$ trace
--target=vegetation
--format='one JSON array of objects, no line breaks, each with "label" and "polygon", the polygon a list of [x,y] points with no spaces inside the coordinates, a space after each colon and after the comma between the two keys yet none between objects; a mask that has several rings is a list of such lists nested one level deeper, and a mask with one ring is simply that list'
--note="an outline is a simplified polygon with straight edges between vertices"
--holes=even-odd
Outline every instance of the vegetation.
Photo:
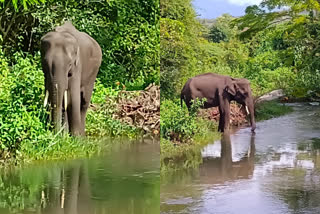
[{"label": "vegetation", "polygon": [[265,120],[284,115],[293,111],[293,109],[289,106],[279,103],[275,101],[268,101],[270,102],[265,102],[257,105],[256,108],[256,112],[257,118],[256,116],[257,121]]},{"label": "vegetation", "polygon": [[199,101],[193,104],[189,115],[187,108],[181,108],[180,103],[180,99],[175,102],[170,100],[166,100],[162,102],[161,115],[161,137],[164,139],[170,140],[178,142],[186,142],[192,140],[193,137],[204,134],[208,130],[213,129],[214,124],[209,121],[205,121],[201,118],[197,118],[197,110],[200,106],[203,103]]},{"label": "vegetation", "polygon": [[201,148],[207,143],[219,139],[220,134],[213,131],[217,129],[217,125],[215,122],[203,119],[201,117],[197,117],[197,110],[203,102],[198,101],[194,103],[190,112],[189,113],[185,105],[181,109],[180,100],[173,101],[168,99],[161,102],[161,131],[160,129],[161,136],[161,173],[163,174],[176,169],[195,167],[201,163]]},{"label": "vegetation", "polygon": [[[25,0],[21,1],[13,0],[1,0],[0,5],[0,99],[0,158],[13,157],[46,158],[45,155],[51,154],[55,156],[73,156],[90,154],[98,149],[98,144],[94,138],[105,136],[122,136],[133,137],[140,133],[135,127],[124,124],[112,117],[120,90],[138,90],[143,89],[151,83],[159,84],[159,1],[154,0],[142,1],[115,0],[105,1],[81,1]],[[100,44],[103,54],[102,64],[99,72],[92,99],[94,108],[90,109],[87,116],[87,125],[86,130],[89,137],[88,141],[80,139],[74,139],[68,136],[54,135],[48,122],[49,114],[43,106],[44,94],[44,78],[40,63],[39,44],[40,38],[55,27],[62,24],[67,20],[72,21],[76,28],[89,34]],[[66,150],[69,154],[62,155]]]}]

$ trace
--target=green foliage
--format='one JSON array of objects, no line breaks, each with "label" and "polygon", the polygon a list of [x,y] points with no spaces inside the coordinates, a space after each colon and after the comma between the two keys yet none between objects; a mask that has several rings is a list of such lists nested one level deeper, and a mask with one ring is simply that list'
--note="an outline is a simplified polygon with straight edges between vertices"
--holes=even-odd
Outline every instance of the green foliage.
[{"label": "green foliage", "polygon": [[293,111],[292,107],[284,105],[274,101],[269,101],[271,102],[265,102],[258,105],[257,105],[255,110],[256,112],[256,120],[258,121],[265,120],[284,115]]},{"label": "green foliage", "polygon": [[[205,125],[203,119],[197,118],[197,111],[200,106],[203,105],[203,101],[198,101],[192,105],[192,108],[189,113],[186,107],[182,108],[177,100],[176,102],[169,100],[163,100],[161,103],[161,119],[160,123],[161,127],[161,138],[165,139],[177,141],[184,142],[190,141],[194,139],[196,135],[200,135],[205,134],[209,130],[213,129],[213,123],[208,121]],[[207,129],[203,127],[207,127]]]},{"label": "green foliage", "polygon": [[180,0],[178,1],[167,0],[163,1],[160,1],[160,12],[161,16],[160,25],[160,53],[161,93],[161,98],[173,98],[178,90],[181,90],[182,84],[180,80],[184,75],[197,69],[202,69],[199,66],[198,56],[200,50],[198,45],[202,40],[201,36],[203,28],[195,18],[196,14],[192,7],[191,0]]},{"label": "green foliage", "polygon": [[28,6],[37,4],[42,3],[46,2],[44,1],[46,0],[20,0],[22,1],[16,0],[0,0],[0,3],[3,3],[4,7],[9,7],[9,4],[13,3],[12,4],[13,6],[16,11],[19,11],[17,10],[21,9],[21,3],[22,5],[24,10],[28,9]]},{"label": "green foliage", "polygon": [[213,42],[218,43],[222,41],[228,41],[227,35],[222,31],[224,30],[222,30],[216,26],[214,26],[210,29],[209,36],[209,40]]},{"label": "green foliage", "polygon": [[88,111],[87,118],[86,131],[87,135],[94,136],[94,137],[113,136],[127,136],[131,138],[137,136],[139,132],[140,131],[136,128],[132,126],[121,123],[120,121],[114,118],[113,119],[113,114],[116,109],[116,101],[111,99],[110,103],[103,104],[95,109],[89,109]]},{"label": "green foliage", "polygon": [[237,28],[232,26],[231,25],[232,20],[234,20],[234,19],[231,15],[227,14],[223,14],[223,15],[217,18],[212,26],[210,27],[208,37],[207,35],[208,40],[213,42],[218,43],[223,41],[226,42],[235,37],[235,36],[237,32]]},{"label": "green foliage", "polygon": [[4,57],[1,57],[0,80],[1,83],[0,88],[0,135],[1,149],[11,151],[20,149],[20,142],[34,144],[38,142],[39,138],[46,133],[46,124],[45,122],[48,116],[42,102],[44,86],[43,85],[43,74],[41,69],[36,61],[39,60],[39,55],[37,55],[35,61],[31,55],[24,56],[21,52],[14,55],[17,63],[10,68],[7,61]]}]

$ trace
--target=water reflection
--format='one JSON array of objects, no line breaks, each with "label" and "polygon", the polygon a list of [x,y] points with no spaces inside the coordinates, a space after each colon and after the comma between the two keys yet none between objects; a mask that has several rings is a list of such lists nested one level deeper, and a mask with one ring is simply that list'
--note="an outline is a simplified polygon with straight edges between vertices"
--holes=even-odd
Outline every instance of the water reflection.
[{"label": "water reflection", "polygon": [[[237,161],[233,161],[232,148],[232,144],[229,132],[222,135],[220,143],[221,147],[220,152],[220,157],[216,157],[208,156],[203,158],[203,163],[200,167],[200,172],[201,182],[205,184],[209,184],[222,183],[226,181],[239,179],[242,178],[248,178],[252,177],[254,169],[255,145],[254,141],[255,137],[254,134],[251,135],[248,149],[246,144],[242,143],[243,149],[247,149],[245,154]],[[220,144],[217,141],[215,145]]]},{"label": "water reflection", "polygon": [[159,197],[160,191],[159,187],[160,183],[159,170],[159,143],[138,143],[133,145],[129,145],[124,148],[114,150],[103,157],[98,157],[88,160],[87,159],[62,162],[50,162],[43,164],[35,165],[22,169],[9,171],[7,170],[0,173],[0,214],[17,213],[29,214],[33,213],[42,214],[89,214],[93,213],[98,214],[111,213],[128,214],[142,213],[140,214],[159,213]]},{"label": "water reflection", "polygon": [[57,185],[49,186],[49,185],[41,191],[41,207],[44,209],[39,213],[58,214],[62,213],[79,214],[92,213],[93,211],[91,204],[89,203],[91,198],[91,192],[89,183],[88,170],[88,166],[82,162],[77,162],[65,169],[62,169],[54,175],[53,181],[57,183]]}]

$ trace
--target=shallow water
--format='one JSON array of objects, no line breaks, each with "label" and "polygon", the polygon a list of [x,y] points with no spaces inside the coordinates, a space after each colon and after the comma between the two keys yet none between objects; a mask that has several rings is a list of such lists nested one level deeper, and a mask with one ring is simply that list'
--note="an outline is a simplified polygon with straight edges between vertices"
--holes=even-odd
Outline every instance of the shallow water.
[{"label": "shallow water", "polygon": [[0,214],[16,213],[31,214],[103,214],[111,213],[128,214],[138,213],[145,214],[159,213],[160,194],[159,159],[160,151],[159,146],[159,142],[151,142],[143,143],[139,142],[133,144],[120,146],[105,154],[105,156],[79,160],[60,162],[52,162],[40,163],[28,166],[26,168],[2,171],[0,175]]},{"label": "shallow water", "polygon": [[250,128],[244,128],[231,135],[225,134],[222,139],[206,146],[202,151],[203,162],[198,169],[177,171],[161,178],[161,213],[224,214],[255,214],[320,213],[320,107],[306,104],[292,104],[295,111],[289,115],[257,123],[256,134],[251,134]]}]

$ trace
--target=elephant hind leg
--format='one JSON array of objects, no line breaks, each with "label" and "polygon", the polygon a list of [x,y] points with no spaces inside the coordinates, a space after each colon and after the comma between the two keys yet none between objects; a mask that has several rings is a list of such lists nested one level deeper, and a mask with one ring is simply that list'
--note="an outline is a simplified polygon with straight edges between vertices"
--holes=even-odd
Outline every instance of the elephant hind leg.
[{"label": "elephant hind leg", "polygon": [[220,110],[219,113],[220,111],[219,117],[220,115],[219,122],[218,131],[220,132],[224,132],[225,120],[224,122],[225,114],[226,113],[222,113]]},{"label": "elephant hind leg", "polygon": [[94,83],[89,85],[88,86],[83,88],[81,91],[81,117],[82,127],[83,135],[85,135],[85,131],[86,117],[87,110],[88,110],[91,98],[94,85]]}]

